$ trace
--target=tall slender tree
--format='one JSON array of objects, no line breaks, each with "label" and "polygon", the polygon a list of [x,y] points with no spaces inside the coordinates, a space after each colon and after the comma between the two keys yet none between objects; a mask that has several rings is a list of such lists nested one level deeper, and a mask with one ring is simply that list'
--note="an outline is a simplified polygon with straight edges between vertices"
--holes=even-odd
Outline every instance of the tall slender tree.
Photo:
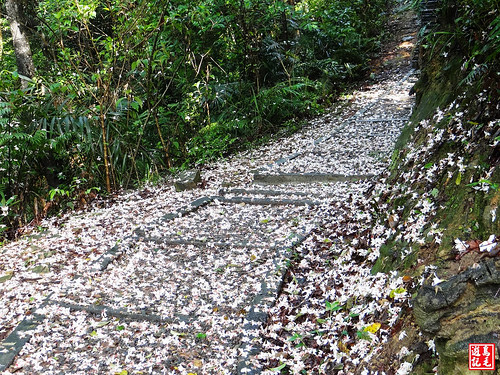
[{"label": "tall slender tree", "polygon": [[32,78],[35,73],[35,67],[33,62],[31,50],[25,27],[23,26],[22,17],[22,9],[23,5],[21,0],[6,0],[6,10],[13,40],[14,50],[18,72],[21,77],[21,83],[23,87],[27,87],[27,82],[25,78]]}]

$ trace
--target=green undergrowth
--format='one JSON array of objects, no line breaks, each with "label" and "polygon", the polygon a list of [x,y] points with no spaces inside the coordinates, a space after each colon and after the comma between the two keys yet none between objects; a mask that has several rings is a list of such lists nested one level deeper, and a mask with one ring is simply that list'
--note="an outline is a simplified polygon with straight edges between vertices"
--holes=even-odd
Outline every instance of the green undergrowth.
[{"label": "green undergrowth", "polygon": [[370,58],[379,51],[381,33],[388,14],[389,0],[307,0],[298,2],[276,1],[203,0],[198,2],[184,0],[118,1],[87,0],[83,7],[72,1],[44,0],[23,8],[27,42],[30,46],[36,72],[30,77],[19,76],[9,24],[1,18],[0,81],[0,192],[6,197],[0,216],[0,240],[20,226],[74,204],[76,200],[87,201],[86,192],[113,193],[121,188],[128,189],[179,170],[212,161],[264,141],[282,132],[289,133],[298,129],[302,121],[328,107],[347,87],[367,75]]}]

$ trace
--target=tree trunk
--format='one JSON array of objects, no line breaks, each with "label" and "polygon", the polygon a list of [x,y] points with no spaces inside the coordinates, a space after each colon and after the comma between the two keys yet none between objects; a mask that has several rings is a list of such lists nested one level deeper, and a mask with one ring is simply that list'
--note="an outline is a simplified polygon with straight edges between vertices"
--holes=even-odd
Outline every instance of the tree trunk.
[{"label": "tree trunk", "polygon": [[[17,0],[6,0],[6,9],[12,35],[15,55],[19,75],[29,78],[33,77],[35,73],[35,69],[33,61],[30,47],[26,32],[22,24],[21,19],[20,7],[22,7],[21,1]],[[24,87],[28,86],[26,80],[21,77],[22,86]]]},{"label": "tree trunk", "polygon": [[1,17],[0,20],[0,61],[2,60],[3,56],[3,41],[2,26],[2,22],[3,24]]}]

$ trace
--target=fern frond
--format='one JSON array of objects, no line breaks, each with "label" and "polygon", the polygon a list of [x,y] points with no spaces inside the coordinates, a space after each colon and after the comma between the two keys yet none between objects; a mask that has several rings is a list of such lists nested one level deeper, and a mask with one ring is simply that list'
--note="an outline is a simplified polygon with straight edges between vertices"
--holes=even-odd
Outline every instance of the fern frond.
[{"label": "fern frond", "polygon": [[481,64],[473,67],[473,69],[468,74],[460,83],[460,85],[466,84],[469,85],[473,84],[476,81],[482,77],[484,73],[488,70],[488,68],[487,64]]}]

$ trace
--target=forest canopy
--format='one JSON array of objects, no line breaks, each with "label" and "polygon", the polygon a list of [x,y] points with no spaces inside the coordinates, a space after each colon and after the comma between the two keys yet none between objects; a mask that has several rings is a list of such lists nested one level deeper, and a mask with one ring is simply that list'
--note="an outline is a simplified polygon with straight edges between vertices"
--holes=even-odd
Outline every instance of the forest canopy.
[{"label": "forest canopy", "polygon": [[0,32],[0,239],[13,229],[64,205],[72,206],[99,191],[111,191],[153,178],[167,172],[223,156],[282,129],[293,128],[296,120],[318,112],[351,81],[366,73],[368,60],[378,48],[379,31],[385,19],[387,0],[258,0],[203,0],[196,2],[185,0],[4,0],[1,4]]}]

